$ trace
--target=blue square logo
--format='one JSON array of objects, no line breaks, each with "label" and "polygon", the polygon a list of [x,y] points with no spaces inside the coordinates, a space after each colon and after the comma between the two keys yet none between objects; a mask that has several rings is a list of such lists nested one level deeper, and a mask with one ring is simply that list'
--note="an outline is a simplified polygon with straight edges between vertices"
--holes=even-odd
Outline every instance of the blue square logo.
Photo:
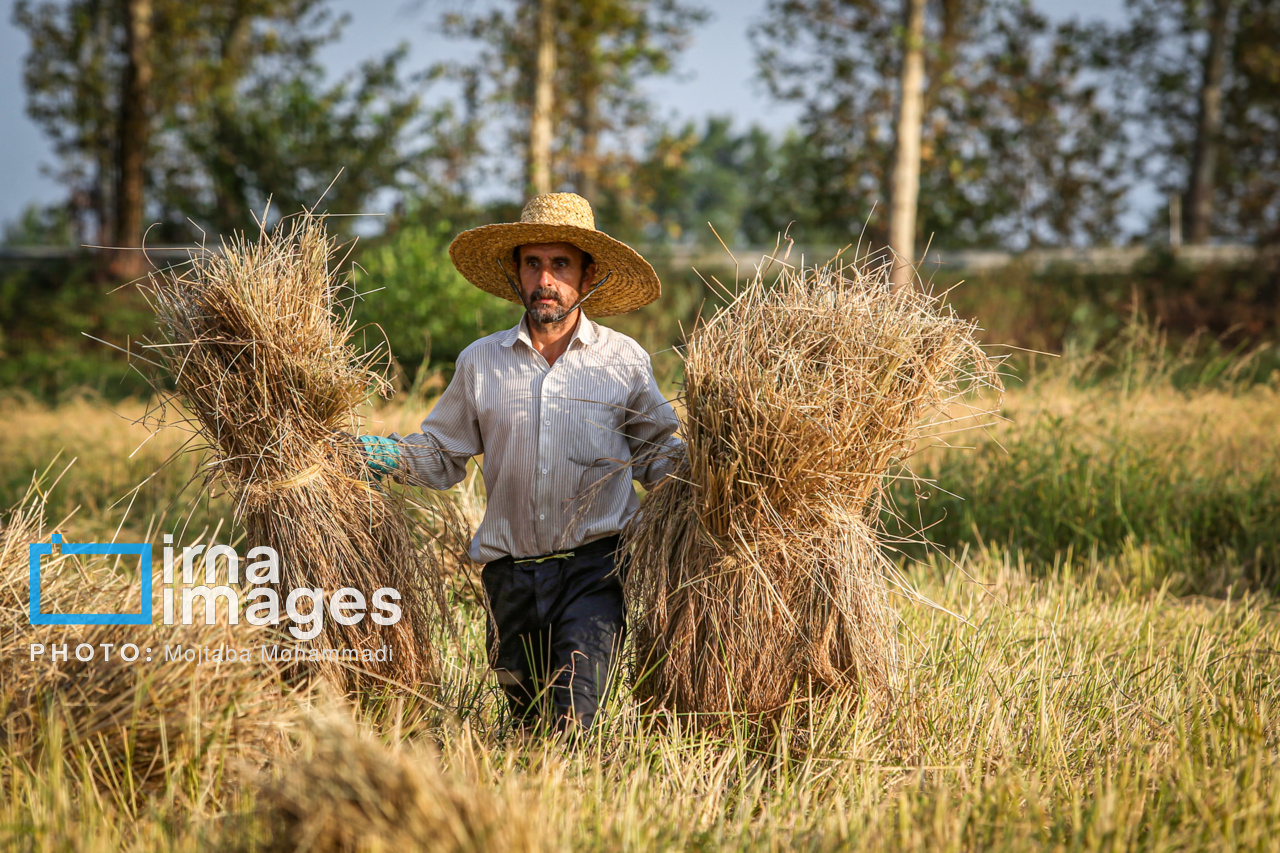
[{"label": "blue square logo", "polygon": [[[32,625],[153,625],[152,574],[152,546],[148,543],[100,543],[64,544],[60,534],[54,534],[50,544],[34,543],[30,545],[30,621]],[[73,614],[69,613],[49,614],[41,612],[41,558],[47,555],[52,556],[54,544],[60,545],[64,555],[137,555],[140,561],[142,612],[137,614]]]}]

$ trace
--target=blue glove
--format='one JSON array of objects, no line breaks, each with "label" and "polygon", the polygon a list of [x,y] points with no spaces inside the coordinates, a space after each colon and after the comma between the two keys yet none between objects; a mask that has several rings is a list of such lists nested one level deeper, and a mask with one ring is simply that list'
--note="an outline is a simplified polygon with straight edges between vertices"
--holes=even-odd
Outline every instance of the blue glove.
[{"label": "blue glove", "polygon": [[400,466],[400,451],[398,442],[388,437],[361,434],[358,438],[364,451],[366,465],[376,476],[381,477],[395,472]]}]

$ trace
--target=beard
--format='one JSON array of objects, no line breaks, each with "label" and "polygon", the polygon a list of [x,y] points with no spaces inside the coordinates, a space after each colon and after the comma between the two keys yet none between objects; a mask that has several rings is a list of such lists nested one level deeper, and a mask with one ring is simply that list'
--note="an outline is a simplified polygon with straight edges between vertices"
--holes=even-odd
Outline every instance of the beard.
[{"label": "beard", "polygon": [[[555,323],[563,319],[566,313],[566,308],[559,295],[553,288],[537,288],[531,296],[527,310],[531,319],[541,324],[550,324]],[[543,299],[549,299],[554,301],[555,305],[541,305],[536,303]]]}]

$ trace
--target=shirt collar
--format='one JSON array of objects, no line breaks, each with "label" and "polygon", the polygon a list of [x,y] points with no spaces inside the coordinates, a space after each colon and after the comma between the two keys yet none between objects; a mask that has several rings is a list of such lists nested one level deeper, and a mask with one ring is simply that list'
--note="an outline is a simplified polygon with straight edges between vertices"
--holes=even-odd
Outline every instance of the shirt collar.
[{"label": "shirt collar", "polygon": [[599,336],[598,328],[597,324],[585,315],[580,313],[580,320],[574,334],[574,339],[581,341],[584,346],[591,346],[596,342]]},{"label": "shirt collar", "polygon": [[[583,346],[591,346],[599,339],[598,325],[584,314],[580,314],[579,320],[569,343],[571,349],[575,341],[580,341]],[[509,329],[501,342],[502,346],[510,348],[517,341],[521,341],[532,350],[533,347],[527,324],[527,313],[514,328]]]},{"label": "shirt collar", "polygon": [[521,321],[514,327],[508,330],[501,341],[502,346],[510,348],[518,340],[523,340],[526,344],[531,346],[531,341],[527,332],[526,317],[522,315]]}]

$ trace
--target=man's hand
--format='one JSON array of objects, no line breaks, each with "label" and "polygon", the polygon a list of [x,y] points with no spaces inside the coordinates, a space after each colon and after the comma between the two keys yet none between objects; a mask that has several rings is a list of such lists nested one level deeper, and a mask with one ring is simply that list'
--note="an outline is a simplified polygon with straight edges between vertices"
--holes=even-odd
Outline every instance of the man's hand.
[{"label": "man's hand", "polygon": [[378,477],[392,474],[400,468],[400,450],[397,442],[390,438],[372,435],[360,435],[358,438],[363,450],[367,467]]}]

